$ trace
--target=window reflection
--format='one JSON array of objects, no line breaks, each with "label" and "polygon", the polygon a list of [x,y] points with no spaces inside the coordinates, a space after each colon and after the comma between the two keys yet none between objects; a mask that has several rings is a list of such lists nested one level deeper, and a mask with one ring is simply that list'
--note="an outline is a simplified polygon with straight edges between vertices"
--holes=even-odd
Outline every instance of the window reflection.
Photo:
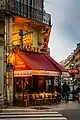
[{"label": "window reflection", "polygon": [[15,98],[21,100],[22,100],[26,99],[27,95],[32,92],[32,86],[31,88],[32,84],[31,78],[16,78],[15,81]]},{"label": "window reflection", "polygon": [[23,97],[23,80],[19,79],[17,81],[16,79],[15,86],[15,98],[17,98],[22,99]]}]

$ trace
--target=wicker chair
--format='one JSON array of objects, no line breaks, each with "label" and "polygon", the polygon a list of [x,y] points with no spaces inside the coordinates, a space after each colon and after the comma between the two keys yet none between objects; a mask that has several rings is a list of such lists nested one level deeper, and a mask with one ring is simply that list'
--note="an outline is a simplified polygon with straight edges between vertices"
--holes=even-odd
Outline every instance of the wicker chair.
[{"label": "wicker chair", "polygon": [[36,100],[36,105],[40,105],[40,103],[41,99],[39,94],[37,92],[35,96],[36,96],[35,102]]},{"label": "wicker chair", "polygon": [[52,102],[55,103],[56,101],[57,94],[56,93],[52,93]]},{"label": "wicker chair", "polygon": [[29,95],[28,93],[25,100],[24,100],[27,107],[30,103]]},{"label": "wicker chair", "polygon": [[44,94],[45,93],[41,93],[39,94],[40,96],[40,104],[43,105],[44,101],[44,97],[45,99]]},{"label": "wicker chair", "polygon": [[48,93],[49,103],[50,104],[52,104],[52,93]]},{"label": "wicker chair", "polygon": [[44,93],[44,101],[45,105],[49,103],[48,93]]},{"label": "wicker chair", "polygon": [[32,95],[32,105],[36,105],[36,94],[34,92]]}]

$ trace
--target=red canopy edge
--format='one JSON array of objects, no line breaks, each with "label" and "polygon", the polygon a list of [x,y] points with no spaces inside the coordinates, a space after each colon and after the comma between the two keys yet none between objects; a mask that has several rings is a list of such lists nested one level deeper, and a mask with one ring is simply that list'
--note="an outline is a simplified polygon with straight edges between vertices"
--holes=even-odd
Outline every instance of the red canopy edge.
[{"label": "red canopy edge", "polygon": [[29,52],[19,51],[15,51],[15,55],[16,53],[24,62],[26,66],[32,70],[46,70],[50,71],[63,72],[68,72],[63,68],[65,67],[63,67],[59,64],[53,59],[49,56],[47,54],[39,53]]},{"label": "red canopy edge", "polygon": [[50,63],[51,62],[62,72],[68,72],[65,68],[58,63],[52,58],[48,55],[46,53],[45,55],[48,59],[49,61],[50,59]]}]

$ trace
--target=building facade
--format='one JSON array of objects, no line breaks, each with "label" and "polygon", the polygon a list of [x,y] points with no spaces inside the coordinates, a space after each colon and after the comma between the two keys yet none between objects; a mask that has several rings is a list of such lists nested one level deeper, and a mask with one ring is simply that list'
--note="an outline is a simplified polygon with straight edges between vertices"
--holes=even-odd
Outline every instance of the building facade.
[{"label": "building facade", "polygon": [[63,65],[64,66],[66,70],[68,70],[72,77],[72,73],[74,76],[74,78],[79,79],[80,79],[80,43],[78,43],[76,49],[71,53],[72,54],[68,56],[67,59],[64,60]]},{"label": "building facade", "polygon": [[[53,89],[54,85],[55,76],[57,81],[62,72],[66,72],[66,70],[47,54],[50,54],[50,49],[48,49],[48,45],[51,29],[51,15],[45,12],[44,7],[44,0],[0,0],[0,61],[1,65],[0,70],[1,70],[0,75],[0,95],[5,96],[9,103],[13,103],[17,105],[18,105],[18,103],[25,105],[30,99],[30,95],[28,100],[28,96],[30,93],[33,102],[34,98],[33,95],[35,91],[41,99],[42,97],[37,93],[44,92],[53,92],[54,88]],[[43,101],[45,99],[45,95],[44,94],[44,98]],[[37,100],[35,102],[38,100],[34,99]]]},{"label": "building facade", "polygon": [[75,64],[75,66],[78,71],[78,72],[75,77],[76,77],[76,79],[80,80],[80,43],[76,45],[78,46],[77,47],[74,54]]},{"label": "building facade", "polygon": [[[48,43],[50,34],[51,26],[51,15],[45,12],[44,9],[44,0],[4,0],[0,0],[0,65],[1,63],[0,72],[0,95],[4,96],[8,96],[7,97],[9,101],[13,101],[13,89],[11,86],[12,83],[13,85],[13,71],[10,69],[12,69],[9,63],[8,55],[14,51],[14,49],[25,49],[28,51],[38,52],[41,53],[41,52],[46,53],[47,51]],[[9,67],[9,71],[8,69]]]},{"label": "building facade", "polygon": [[77,49],[75,51],[75,55],[74,53],[75,59],[75,66],[78,67],[80,66],[80,43],[78,44],[77,45]]}]

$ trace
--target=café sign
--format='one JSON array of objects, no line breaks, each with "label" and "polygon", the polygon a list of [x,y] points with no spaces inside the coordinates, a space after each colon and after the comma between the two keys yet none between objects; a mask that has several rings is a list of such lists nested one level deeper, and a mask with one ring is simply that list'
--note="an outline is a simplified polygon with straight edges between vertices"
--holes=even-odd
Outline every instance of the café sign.
[{"label": "caf\u00e9 sign", "polygon": [[14,77],[23,77],[32,76],[31,70],[24,70],[20,71],[14,71]]},{"label": "caf\u00e9 sign", "polygon": [[40,70],[33,70],[32,73],[32,75],[38,75],[51,76],[59,76],[59,72],[50,71]]},{"label": "caf\u00e9 sign", "polygon": [[60,76],[60,73],[58,72],[52,71],[38,70],[23,70],[19,71],[14,71],[14,77],[23,77],[35,75],[50,76]]},{"label": "caf\u00e9 sign", "polygon": [[19,61],[19,60],[16,62],[15,69],[19,68],[17,69],[22,68],[26,68],[26,66],[23,61]]}]

